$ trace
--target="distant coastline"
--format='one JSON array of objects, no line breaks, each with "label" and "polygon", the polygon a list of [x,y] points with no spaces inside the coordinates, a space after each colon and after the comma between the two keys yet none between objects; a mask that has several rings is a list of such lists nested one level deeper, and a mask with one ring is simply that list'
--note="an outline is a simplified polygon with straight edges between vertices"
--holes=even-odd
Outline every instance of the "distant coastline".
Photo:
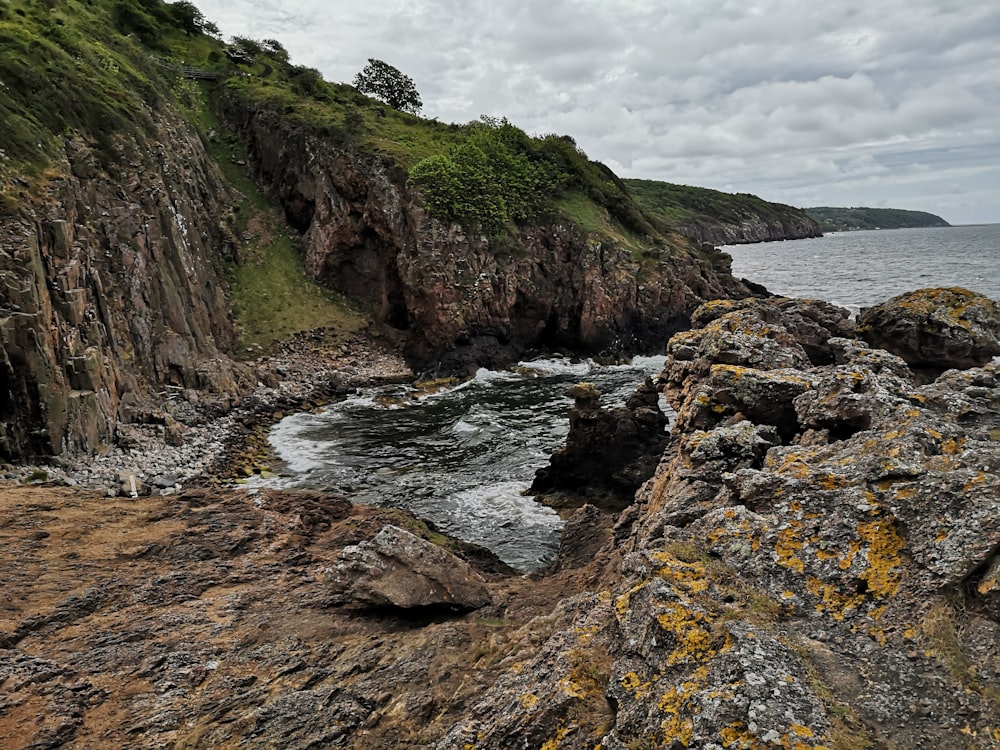
[{"label": "distant coastline", "polygon": [[850,231],[934,227],[947,227],[951,226],[947,221],[939,216],[925,212],[890,208],[852,207],[848,208],[826,207],[803,208],[808,216],[816,221],[824,233]]}]

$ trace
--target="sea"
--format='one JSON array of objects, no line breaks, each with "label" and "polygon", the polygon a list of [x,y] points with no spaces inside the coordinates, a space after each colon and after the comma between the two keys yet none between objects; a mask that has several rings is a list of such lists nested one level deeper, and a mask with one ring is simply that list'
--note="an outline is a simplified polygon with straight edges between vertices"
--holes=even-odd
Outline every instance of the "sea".
[{"label": "sea", "polygon": [[792,297],[819,298],[844,307],[857,314],[861,308],[875,305],[903,293],[926,287],[962,287],[1000,301],[1000,224],[830,233],[819,238],[792,241],[726,246],[722,248],[733,257],[733,275],[765,285],[772,293]]},{"label": "sea", "polygon": [[[564,395],[568,386],[585,380],[597,384],[605,407],[621,404],[645,376],[658,373],[665,357],[653,352],[614,367],[566,357],[542,357],[503,371],[481,370],[469,381],[431,392],[409,384],[366,388],[320,411],[290,415],[272,428],[269,439],[277,459],[273,473],[250,479],[249,485],[320,489],[344,494],[354,502],[410,510],[453,536],[488,547],[511,566],[530,572],[542,568],[556,556],[563,519],[526,493],[535,472],[564,441],[572,400]],[[925,229],[872,231],[831,234],[817,239],[725,247],[733,257],[733,271],[780,295],[824,299],[856,312],[904,292],[928,286],[961,286],[1000,300],[1000,225]]]}]

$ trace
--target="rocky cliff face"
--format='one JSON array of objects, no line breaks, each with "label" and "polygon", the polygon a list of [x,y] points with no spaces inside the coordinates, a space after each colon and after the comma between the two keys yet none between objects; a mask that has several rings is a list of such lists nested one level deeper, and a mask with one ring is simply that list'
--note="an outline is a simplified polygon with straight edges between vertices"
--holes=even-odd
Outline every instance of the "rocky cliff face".
[{"label": "rocky cliff face", "polygon": [[304,233],[307,270],[312,276],[366,303],[384,321],[409,333],[408,356],[419,366],[457,366],[508,361],[529,347],[567,347],[595,352],[657,345],[686,324],[690,312],[702,299],[746,295],[748,290],[727,274],[679,249],[665,249],[645,270],[629,251],[615,244],[589,241],[569,226],[554,225],[524,230],[504,247],[429,218],[407,186],[405,173],[385,160],[309,136],[269,112],[230,97],[225,108],[227,119],[249,144],[250,159],[260,181],[282,202],[289,221]]},{"label": "rocky cliff face", "polygon": [[789,208],[790,213],[786,215],[767,217],[749,214],[737,222],[727,220],[709,221],[692,221],[678,227],[679,231],[701,242],[717,246],[721,245],[744,244],[821,237],[822,233],[817,222],[801,212]]},{"label": "rocky cliff face", "polygon": [[198,135],[176,114],[166,109],[156,115],[157,135],[155,141],[119,141],[120,159],[114,175],[102,170],[82,140],[68,140],[65,160],[55,166],[36,202],[22,206],[18,216],[0,220],[0,457],[16,460],[34,455],[93,450],[113,437],[117,421],[149,417],[149,408],[139,406],[148,392],[166,387],[215,389],[224,400],[235,390],[233,366],[219,354],[232,346],[233,333],[222,266],[223,256],[234,249],[225,217],[230,214],[231,192],[210,163]]}]

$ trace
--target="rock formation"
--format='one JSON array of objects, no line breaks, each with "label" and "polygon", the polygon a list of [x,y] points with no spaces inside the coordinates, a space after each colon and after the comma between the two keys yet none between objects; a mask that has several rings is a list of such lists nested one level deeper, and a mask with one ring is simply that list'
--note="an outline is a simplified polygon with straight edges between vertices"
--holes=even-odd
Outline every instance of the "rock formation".
[{"label": "rock formation", "polygon": [[[195,491],[168,498],[106,499],[31,486],[1,493],[5,588],[0,596],[0,737],[36,747],[126,746],[262,747],[577,748],[993,748],[1000,742],[1000,667],[996,648],[1000,631],[1000,365],[950,370],[933,382],[918,386],[903,359],[853,338],[847,312],[819,302],[776,299],[706,304],[694,314],[698,328],[673,337],[660,381],[678,414],[656,470],[612,527],[607,513],[586,505],[568,522],[567,545],[549,577],[509,577],[456,547],[424,557],[425,542],[445,540],[395,511],[353,508],[343,499],[317,493]],[[406,594],[424,585],[404,584],[397,606],[370,609],[368,594],[351,599],[336,578],[362,557],[373,571],[402,546],[434,565],[438,581],[471,564],[491,600],[464,617],[446,607],[424,612]]]},{"label": "rock formation", "polygon": [[863,309],[859,317],[858,336],[873,346],[883,348],[899,356],[915,369],[928,372],[933,378],[948,368],[966,368],[984,365],[1000,353],[1000,304],[981,295],[961,288],[921,289],[900,295],[872,308]]},{"label": "rock formation", "polygon": [[821,237],[822,233],[815,221],[796,210],[796,214],[779,217],[765,217],[748,215],[736,222],[720,219],[686,222],[677,227],[682,233],[700,242],[716,246],[802,239]]},{"label": "rock formation", "polygon": [[691,310],[706,299],[750,294],[741,283],[681,248],[662,248],[653,270],[640,273],[641,264],[628,249],[613,243],[588,240],[569,224],[553,224],[524,229],[504,247],[454,225],[446,225],[429,217],[407,185],[405,172],[386,159],[315,137],[263,107],[230,94],[225,103],[226,119],[249,145],[249,158],[259,180],[281,202],[290,223],[303,232],[307,271],[315,278],[365,303],[380,319],[408,333],[408,355],[417,367],[450,369],[509,362],[529,347],[562,347],[593,352],[634,350],[660,345],[669,335],[686,326]]},{"label": "rock formation", "polygon": [[83,140],[67,139],[65,162],[55,167],[40,201],[22,207],[19,215],[0,220],[0,452],[7,460],[95,449],[113,439],[117,424],[157,411],[142,401],[164,385],[213,391],[221,406],[227,406],[237,390],[238,369],[222,354],[231,348],[234,338],[222,261],[236,248],[228,225],[231,192],[208,157],[199,136],[167,105],[157,115],[157,142],[121,142],[122,159],[115,175],[100,168]]},{"label": "rock formation", "polygon": [[458,612],[478,609],[491,602],[484,581],[470,566],[444,550],[397,526],[387,524],[371,539],[343,548],[331,573],[331,587],[337,591],[337,600],[372,608],[391,608],[426,611],[441,609]]},{"label": "rock formation", "polygon": [[537,472],[529,491],[542,494],[559,493],[563,500],[547,499],[550,504],[578,504],[582,498],[601,507],[618,510],[630,504],[638,487],[652,475],[667,439],[665,430],[668,420],[658,404],[658,392],[653,383],[648,380],[636,389],[623,407],[607,410],[600,406],[600,392],[591,383],[580,383],[568,389],[566,395],[575,400],[569,416],[570,427],[565,446],[550,456],[550,464]]}]

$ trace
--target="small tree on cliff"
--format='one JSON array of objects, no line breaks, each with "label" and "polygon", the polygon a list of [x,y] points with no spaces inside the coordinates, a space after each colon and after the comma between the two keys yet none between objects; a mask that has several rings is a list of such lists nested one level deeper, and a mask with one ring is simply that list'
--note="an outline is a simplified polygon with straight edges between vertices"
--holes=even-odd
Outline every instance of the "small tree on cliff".
[{"label": "small tree on cliff", "polygon": [[419,112],[422,106],[422,102],[412,79],[393,66],[380,60],[369,58],[365,67],[355,77],[353,84],[359,91],[376,97],[395,109],[415,114]]}]

